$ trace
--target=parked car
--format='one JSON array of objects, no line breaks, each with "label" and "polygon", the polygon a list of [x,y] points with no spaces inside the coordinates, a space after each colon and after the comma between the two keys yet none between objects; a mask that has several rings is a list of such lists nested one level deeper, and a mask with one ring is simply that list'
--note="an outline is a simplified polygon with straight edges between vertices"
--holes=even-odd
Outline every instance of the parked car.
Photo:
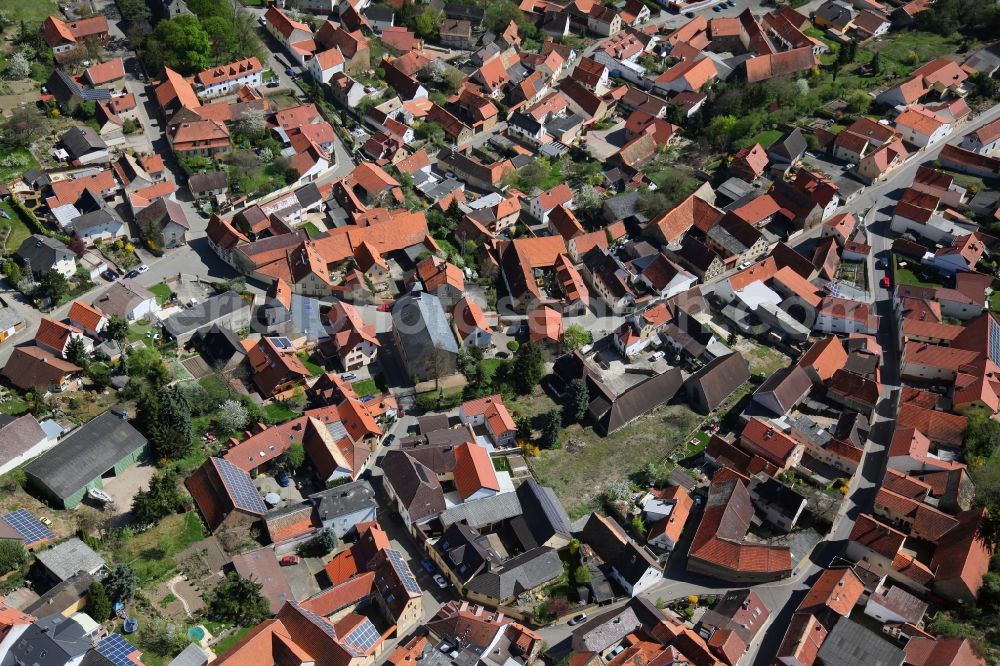
[{"label": "parked car", "polygon": [[442,575],[436,573],[433,577],[434,582],[438,585],[439,588],[444,589],[448,588],[448,584]]},{"label": "parked car", "polygon": [[147,272],[149,269],[148,265],[144,264],[142,264],[136,269],[139,274],[143,274]]},{"label": "parked car", "polygon": [[52,520],[47,517],[43,516],[39,518],[39,520],[43,525],[50,526],[52,525]]},{"label": "parked car", "polygon": [[265,17],[262,15],[258,17],[258,22],[262,27],[266,26],[266,21]]},{"label": "parked car", "polygon": [[665,351],[658,351],[650,356],[649,361],[654,362],[652,361],[657,361],[665,357]]},{"label": "parked car", "polygon": [[295,555],[286,555],[280,559],[280,566],[291,566],[299,564],[301,560],[299,556]]},{"label": "parked car", "polygon": [[107,269],[100,274],[105,280],[110,281],[114,281],[119,277],[117,273],[111,269]]},{"label": "parked car", "polygon": [[375,309],[380,312],[387,312],[391,311],[393,303],[389,302],[380,304]]},{"label": "parked car", "polygon": [[295,75],[294,74],[294,70],[290,67],[286,67],[285,70],[286,75],[291,76]]},{"label": "parked car", "polygon": [[341,375],[341,379],[342,379],[346,381],[352,381],[357,380],[357,375],[353,373],[345,373]]},{"label": "parked car", "polygon": [[883,288],[888,289],[890,286],[890,280],[889,276],[883,276],[880,281],[880,286]]},{"label": "parked car", "polygon": [[387,445],[392,445],[396,438],[395,434],[389,434],[385,441],[386,446]]},{"label": "parked car", "polygon": [[291,484],[291,480],[288,475],[285,471],[280,471],[276,477],[276,480],[281,487],[287,487]]},{"label": "parked car", "polygon": [[694,13],[689,11],[690,12],[685,12],[684,16],[689,19],[691,19],[695,18],[695,14]]},{"label": "parked car", "polygon": [[266,87],[271,88],[275,88],[279,86],[280,82],[276,79],[271,79],[266,85]]},{"label": "parked car", "polygon": [[140,273],[136,270],[132,270],[125,274],[125,278],[133,279],[138,277]]},{"label": "parked car", "polygon": [[421,560],[421,567],[426,571],[433,574],[435,571],[435,565],[429,558],[425,558]]},{"label": "parked car", "polygon": [[572,618],[568,623],[569,626],[575,626],[587,620],[587,616],[586,613],[580,613]]}]

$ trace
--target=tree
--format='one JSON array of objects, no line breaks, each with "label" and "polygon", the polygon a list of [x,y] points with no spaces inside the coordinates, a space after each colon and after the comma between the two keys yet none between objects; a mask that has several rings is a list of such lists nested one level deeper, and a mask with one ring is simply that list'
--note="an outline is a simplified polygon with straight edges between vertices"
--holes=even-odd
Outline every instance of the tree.
[{"label": "tree", "polygon": [[71,336],[67,344],[65,351],[65,355],[66,359],[77,366],[84,367],[87,365],[89,358],[83,339],[81,337]]},{"label": "tree", "polygon": [[299,551],[303,556],[312,557],[322,557],[332,552],[337,545],[337,538],[335,533],[329,528],[324,528],[311,539],[300,547]]},{"label": "tree", "polygon": [[157,617],[142,623],[139,632],[140,642],[144,649],[160,656],[167,657],[178,654],[188,643],[185,635],[173,624],[161,617]]},{"label": "tree", "polygon": [[967,461],[973,462],[977,459],[986,459],[994,455],[1000,445],[1000,423],[993,419],[985,409],[974,409],[966,412],[967,424],[964,436],[964,450]]},{"label": "tree", "polygon": [[527,441],[531,439],[533,431],[529,417],[524,416],[516,418],[515,422],[517,431],[516,434],[516,439],[519,440]]},{"label": "tree", "polygon": [[98,581],[92,581],[88,587],[87,593],[86,612],[90,617],[99,623],[105,622],[111,617],[112,611],[112,606],[106,590],[103,584]]},{"label": "tree", "polygon": [[858,89],[852,91],[845,96],[847,103],[847,109],[850,113],[861,114],[866,113],[871,105],[872,99],[865,91]]},{"label": "tree", "polygon": [[150,382],[153,386],[146,387],[141,392],[137,401],[138,412],[137,425],[150,441],[155,457],[159,460],[176,460],[182,458],[191,450],[193,434],[191,419],[190,408],[182,393],[175,387],[166,388],[156,387],[154,382]]},{"label": "tree", "polygon": [[255,581],[241,577],[237,572],[230,572],[222,583],[206,596],[210,617],[215,620],[245,626],[256,625],[270,614],[268,601],[261,593],[262,585]]},{"label": "tree", "polygon": [[102,363],[92,363],[87,365],[86,372],[92,383],[93,390],[97,392],[101,392],[111,385],[111,377],[109,369]]},{"label": "tree", "polygon": [[141,525],[156,523],[163,518],[175,512],[181,501],[181,497],[176,477],[172,472],[156,473],[150,480],[149,489],[141,490],[134,496],[132,504],[132,513],[136,522]]},{"label": "tree", "polygon": [[15,261],[9,259],[3,263],[3,274],[7,277],[8,281],[11,285],[16,287],[19,282],[21,281],[22,273],[20,268]]},{"label": "tree", "polygon": [[0,574],[5,574],[18,568],[28,561],[28,555],[21,542],[16,540],[8,539],[0,540]]},{"label": "tree", "polygon": [[513,366],[515,389],[519,394],[524,395],[531,393],[539,383],[544,374],[544,355],[537,343],[530,341],[519,346],[514,355]]},{"label": "tree", "polygon": [[32,106],[22,106],[14,110],[5,125],[4,138],[6,142],[19,147],[27,147],[41,134],[44,129],[43,119],[40,113]]},{"label": "tree", "polygon": [[170,67],[182,74],[191,74],[208,68],[211,64],[209,57],[212,50],[212,43],[209,35],[203,27],[198,17],[193,15],[183,14],[159,22],[147,41],[145,53],[150,58],[154,58],[153,64]]},{"label": "tree", "polygon": [[297,469],[301,468],[305,461],[306,456],[302,442],[293,442],[285,452],[285,463],[292,469]]},{"label": "tree", "polygon": [[882,72],[882,57],[880,51],[876,51],[872,58],[870,62],[870,66],[872,74],[876,76],[880,75]]},{"label": "tree", "polygon": [[264,135],[267,129],[267,125],[265,119],[265,111],[261,108],[252,108],[243,113],[242,117],[234,123],[234,130],[239,133],[251,138],[257,138]]},{"label": "tree", "polygon": [[219,425],[227,432],[240,432],[245,428],[249,420],[249,413],[245,405],[241,400],[229,399],[222,403],[219,407],[219,416],[218,414]]},{"label": "tree", "polygon": [[590,568],[585,565],[581,564],[574,569],[574,580],[579,584],[588,584],[591,580]]},{"label": "tree", "polygon": [[10,79],[17,80],[25,79],[29,77],[31,72],[31,65],[28,58],[23,51],[18,51],[8,59],[5,71],[6,77]]},{"label": "tree", "polygon": [[641,514],[637,513],[633,517],[631,521],[631,527],[638,535],[643,536],[646,534],[647,529],[644,521]]},{"label": "tree", "polygon": [[116,341],[121,345],[127,338],[129,327],[128,323],[122,316],[113,313],[108,319],[108,323],[104,332],[109,338]]},{"label": "tree", "polygon": [[568,397],[566,405],[566,414],[569,421],[581,421],[586,416],[590,401],[589,392],[585,381],[576,377],[569,384],[567,393]]},{"label": "tree", "polygon": [[61,298],[67,294],[69,290],[69,285],[67,279],[60,273],[54,269],[50,269],[43,277],[40,283],[39,290],[41,295],[50,299],[54,302],[58,302]]},{"label": "tree", "polygon": [[434,147],[444,147],[447,143],[447,136],[442,126],[436,122],[426,121],[419,124],[415,129],[414,134],[416,138],[425,140]]},{"label": "tree", "polygon": [[574,351],[583,347],[590,343],[592,338],[589,331],[579,324],[572,324],[564,329],[562,342],[563,346],[566,351]]},{"label": "tree", "polygon": [[124,602],[132,598],[139,587],[139,578],[131,564],[125,563],[119,563],[112,568],[105,576],[103,580],[103,584],[110,599]]},{"label": "tree", "polygon": [[541,431],[540,444],[545,448],[553,449],[557,447],[562,426],[562,416],[560,410],[554,409],[540,416],[541,424]]},{"label": "tree", "polygon": [[78,258],[82,257],[86,251],[87,247],[86,242],[82,237],[74,233],[70,238],[69,247]]},{"label": "tree", "polygon": [[423,11],[414,19],[414,30],[418,36],[427,39],[437,37],[444,17],[443,12],[429,5],[424,7]]}]

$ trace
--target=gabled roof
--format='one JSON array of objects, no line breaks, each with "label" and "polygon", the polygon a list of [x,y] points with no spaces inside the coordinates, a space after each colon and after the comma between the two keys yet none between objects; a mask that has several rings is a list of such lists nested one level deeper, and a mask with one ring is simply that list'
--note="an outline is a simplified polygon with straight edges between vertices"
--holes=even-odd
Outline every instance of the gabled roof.
[{"label": "gabled roof", "polygon": [[500,487],[490,456],[484,448],[476,444],[467,442],[458,446],[455,450],[455,464],[454,473],[456,489],[464,501],[480,490],[500,491]]},{"label": "gabled roof", "polygon": [[705,233],[722,217],[722,213],[713,206],[696,195],[692,194],[676,206],[650,222],[645,228],[647,234],[653,231],[668,245],[678,242],[693,227]]}]

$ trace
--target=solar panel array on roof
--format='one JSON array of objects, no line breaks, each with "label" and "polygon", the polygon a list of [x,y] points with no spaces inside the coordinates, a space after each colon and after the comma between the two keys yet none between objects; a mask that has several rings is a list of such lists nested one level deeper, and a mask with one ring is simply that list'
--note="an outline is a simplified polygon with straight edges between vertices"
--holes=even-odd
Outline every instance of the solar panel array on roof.
[{"label": "solar panel array on roof", "polygon": [[989,322],[989,358],[995,363],[1000,364],[1000,324],[998,324],[996,320],[990,317]]},{"label": "solar panel array on roof", "polygon": [[337,420],[327,424],[327,428],[334,440],[339,441],[349,436],[342,420]]},{"label": "solar panel array on roof", "polygon": [[333,625],[318,615],[296,604],[297,607],[300,613],[319,628],[326,634],[332,638],[337,639],[336,631]]},{"label": "solar panel array on roof", "polygon": [[388,559],[396,574],[403,584],[407,591],[418,595],[422,593],[421,589],[418,584],[410,569],[399,552],[393,549],[386,549]]},{"label": "solar panel array on roof", "polygon": [[275,346],[281,349],[291,349],[292,345],[289,339],[284,337],[276,337],[271,339]]},{"label": "solar panel array on roof", "polygon": [[119,634],[112,634],[100,641],[96,649],[98,653],[110,661],[116,666],[135,666],[138,662],[132,659],[131,655],[138,653],[138,649],[130,643]]},{"label": "solar panel array on roof", "polygon": [[380,637],[376,629],[369,619],[366,618],[361,624],[347,635],[345,642],[351,646],[355,647],[362,655],[367,653],[373,647]]},{"label": "solar panel array on roof", "polygon": [[213,458],[214,462],[222,480],[230,495],[236,508],[255,513],[263,514],[267,511],[264,502],[248,474],[225,459]]},{"label": "solar panel array on roof", "polygon": [[5,522],[19,534],[25,543],[33,543],[54,538],[54,533],[46,527],[37,519],[24,509],[18,509],[0,517]]}]

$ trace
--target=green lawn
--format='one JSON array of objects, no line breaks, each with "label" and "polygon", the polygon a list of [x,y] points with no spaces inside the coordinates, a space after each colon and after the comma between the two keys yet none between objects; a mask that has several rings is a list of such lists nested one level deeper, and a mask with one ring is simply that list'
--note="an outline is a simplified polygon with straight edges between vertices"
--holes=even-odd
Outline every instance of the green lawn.
[{"label": "green lawn", "polygon": [[990,297],[990,310],[996,313],[1000,313],[1000,292],[993,292]]},{"label": "green lawn", "polygon": [[[873,43],[859,49],[858,62],[868,62],[871,53],[878,49],[882,56],[882,66],[884,72],[897,76],[906,76],[923,63],[938,57],[944,57],[956,51],[961,41],[957,34],[953,37],[946,37],[936,34],[918,31],[902,31],[892,33],[891,38],[877,44]],[[870,53],[866,56],[861,55],[866,52]]]},{"label": "green lawn", "polygon": [[18,416],[25,413],[29,410],[29,404],[25,401],[18,398],[14,398],[0,403],[0,413],[14,416]]},{"label": "green lawn", "polygon": [[268,423],[274,424],[286,422],[300,415],[300,413],[281,403],[273,403],[264,407],[263,411]]},{"label": "green lawn", "polygon": [[[574,424],[565,429],[561,436],[562,448],[554,450],[543,450],[538,458],[529,458],[529,465],[542,485],[553,487],[572,518],[577,518],[599,507],[602,493],[615,481],[628,479],[641,472],[652,462],[660,463],[679,447],[684,447],[700,418],[686,406],[661,406],[661,407],[607,437],[600,437],[591,429]],[[515,411],[520,411],[531,403],[531,413],[539,413],[557,407],[546,395],[535,395],[513,401]]]},{"label": "green lawn", "polygon": [[779,130],[764,130],[740,143],[742,147],[748,147],[758,143],[765,149],[769,148],[773,144],[783,136],[783,132]]},{"label": "green lawn", "polygon": [[318,227],[314,223],[310,222],[306,222],[301,228],[305,230],[309,238],[312,239],[316,238],[322,233]]},{"label": "green lawn", "polygon": [[31,231],[10,206],[5,201],[0,204],[0,209],[11,217],[7,218],[0,216],[0,241],[3,241],[3,250],[0,254],[10,254],[15,252],[26,238],[31,235]]},{"label": "green lawn", "polygon": [[486,384],[490,383],[498,368],[504,363],[504,359],[491,358],[489,359],[483,359],[480,363],[480,368],[482,375],[482,382]]},{"label": "green lawn", "polygon": [[207,536],[203,523],[196,511],[183,514],[173,514],[166,517],[153,528],[126,541],[118,559],[131,562],[135,568],[142,584],[148,586],[165,578],[173,572],[177,566],[174,555]]},{"label": "green lawn", "polygon": [[308,353],[303,351],[298,353],[298,356],[302,362],[309,371],[312,376],[321,376],[326,372],[323,367],[312,360],[311,359]]},{"label": "green lawn", "polygon": [[775,349],[758,344],[755,344],[750,353],[746,355],[750,365],[751,373],[767,377],[773,374],[779,370],[788,366],[791,362],[788,356]]},{"label": "green lawn", "polygon": [[352,387],[359,396],[372,395],[379,393],[379,389],[374,379],[370,378],[362,380],[353,383]]},{"label": "green lawn", "polygon": [[152,325],[144,321],[134,322],[129,328],[128,335],[128,340],[133,342],[141,340],[144,341],[148,340],[146,334],[153,328]]},{"label": "green lawn", "polygon": [[13,23],[15,31],[21,19],[30,26],[39,25],[50,15],[62,16],[57,3],[53,0],[0,0],[0,10],[6,13]]},{"label": "green lawn", "polygon": [[165,283],[159,283],[148,288],[154,294],[157,300],[158,304],[162,305],[164,303],[170,298],[171,290]]},{"label": "green lawn", "polygon": [[[898,261],[894,260],[896,263],[894,274],[896,283],[928,287],[938,287],[943,286],[943,282],[939,279],[935,280],[924,280],[917,276],[913,268],[920,267],[918,263],[911,261],[907,261],[907,267],[900,267]],[[929,274],[933,274],[933,269],[927,269]]]},{"label": "green lawn", "polygon": [[234,645],[253,628],[251,627],[242,627],[237,629],[232,633],[212,646],[214,652],[219,655],[223,654],[227,650]]},{"label": "green lawn", "polygon": [[29,169],[39,166],[37,161],[29,151],[25,148],[15,148],[3,146],[3,156],[0,160],[0,182],[6,183],[20,176]]}]

